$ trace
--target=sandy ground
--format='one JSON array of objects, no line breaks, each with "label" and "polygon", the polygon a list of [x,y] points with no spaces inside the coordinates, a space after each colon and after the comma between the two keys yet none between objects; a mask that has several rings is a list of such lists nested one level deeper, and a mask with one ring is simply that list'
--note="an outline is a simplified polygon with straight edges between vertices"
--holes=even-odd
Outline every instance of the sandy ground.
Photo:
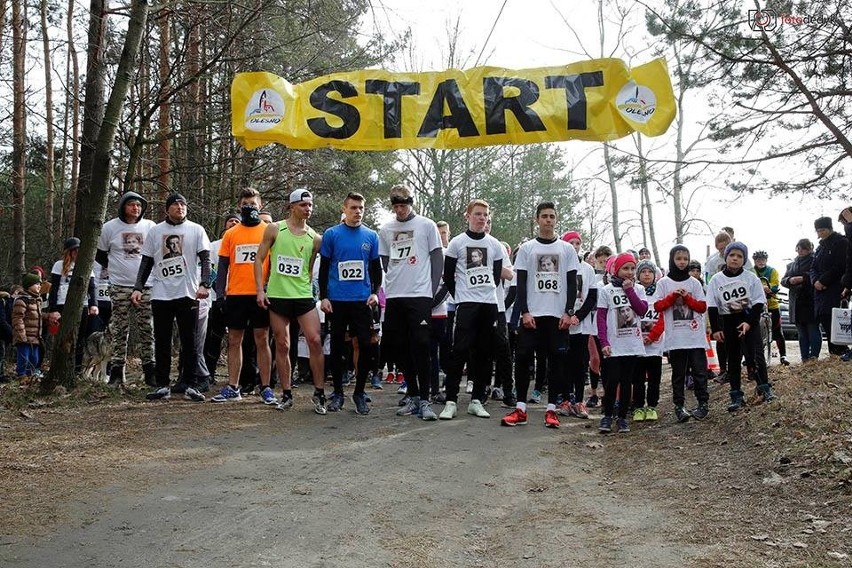
[{"label": "sandy ground", "polygon": [[[0,410],[0,472],[4,487],[0,503],[0,567],[214,567],[295,566],[399,567],[604,566],[852,566],[852,500],[842,458],[852,454],[848,391],[844,391],[846,415],[837,417],[835,430],[811,431],[790,408],[802,409],[792,390],[802,390],[796,379],[811,373],[816,397],[825,383],[805,367],[774,370],[781,402],[757,406],[733,416],[724,411],[727,388],[714,385],[711,415],[706,421],[679,424],[672,420],[668,389],[664,389],[660,422],[634,424],[631,434],[598,435],[595,421],[564,418],[560,430],[544,429],[542,407],[531,410],[529,426],[499,427],[504,410],[493,400],[488,421],[461,413],[456,420],[426,423],[414,417],[395,417],[397,394],[389,389],[372,393],[375,408],[368,417],[354,415],[350,400],[341,414],[314,415],[305,386],[297,391],[297,407],[282,413],[259,404],[257,397],[222,406],[184,402],[144,403],[137,396],[94,398],[87,405],[67,407],[50,403],[20,411]],[[807,440],[821,436],[837,437],[840,455],[819,456]]]}]

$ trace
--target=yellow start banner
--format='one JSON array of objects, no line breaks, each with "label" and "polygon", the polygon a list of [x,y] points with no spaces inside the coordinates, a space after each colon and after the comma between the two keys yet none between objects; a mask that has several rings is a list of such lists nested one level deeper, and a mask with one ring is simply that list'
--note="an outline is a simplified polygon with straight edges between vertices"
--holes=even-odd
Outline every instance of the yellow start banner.
[{"label": "yellow start banner", "polygon": [[516,70],[492,67],[419,73],[393,73],[381,70],[362,70],[332,74],[294,85],[268,72],[238,73],[231,86],[232,133],[241,145],[250,150],[274,142],[296,149],[331,147],[350,150],[386,150],[416,148],[454,149],[502,144],[520,144],[574,140],[607,141],[617,139],[637,131],[650,137],[664,134],[676,114],[676,105],[665,61],[659,58],[631,70],[619,59],[596,59],[562,66]]}]

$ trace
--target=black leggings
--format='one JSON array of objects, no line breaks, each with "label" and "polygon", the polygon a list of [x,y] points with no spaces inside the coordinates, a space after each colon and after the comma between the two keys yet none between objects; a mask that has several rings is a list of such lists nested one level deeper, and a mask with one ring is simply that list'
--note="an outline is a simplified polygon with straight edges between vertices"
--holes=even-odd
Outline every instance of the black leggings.
[{"label": "black leggings", "polygon": [[744,354],[748,362],[753,362],[758,385],[768,383],[768,373],[763,348],[761,333],[759,326],[751,326],[749,330],[741,339],[737,328],[744,320],[741,316],[725,315],[723,319],[723,327],[728,358],[728,375],[731,391],[741,391],[741,364]]},{"label": "black leggings", "polygon": [[618,413],[618,418],[626,418],[631,401],[634,370],[639,356],[632,355],[630,356],[611,356],[603,360],[602,365],[606,367],[603,376],[604,388],[603,411],[604,416],[612,417],[614,415],[616,395],[618,395],[619,406]]},{"label": "black leggings", "polygon": [[462,372],[466,361],[468,365],[468,377],[473,379],[472,400],[485,400],[486,386],[490,384],[495,341],[495,323],[497,316],[497,304],[471,303],[456,304],[456,311],[453,353],[446,384],[446,396],[448,401],[457,402]]},{"label": "black leggings", "polygon": [[564,393],[566,400],[572,400],[576,402],[583,402],[585,389],[585,374],[589,361],[589,353],[588,349],[589,335],[579,334],[570,334],[569,342],[570,346],[567,356],[567,362],[566,366],[567,376],[567,388],[568,392]]},{"label": "black leggings", "polygon": [[[708,402],[709,398],[707,387],[707,362],[705,348],[693,348],[691,349],[678,349],[669,351],[669,360],[672,370],[672,388],[673,402],[676,407],[682,407],[685,403],[685,381],[687,374],[691,374],[693,378],[693,385],[695,397],[700,404]],[[738,355],[738,362],[742,357]]]},{"label": "black leggings", "polygon": [[409,298],[391,298],[387,299],[382,344],[382,350],[388,355],[392,354],[405,375],[409,396],[414,397],[428,398],[430,387],[431,365],[429,349],[430,343],[430,327],[432,298],[424,297],[413,297]]},{"label": "black leggings", "polygon": [[558,330],[559,318],[546,316],[535,318],[536,329],[519,328],[518,341],[515,362],[515,371],[517,394],[517,401],[526,402],[534,356],[541,357],[538,362],[542,367],[546,361],[550,374],[550,383],[548,393],[548,403],[555,404],[558,396],[565,390],[564,379],[565,375],[564,371],[565,361],[569,347],[569,335],[568,330]]}]

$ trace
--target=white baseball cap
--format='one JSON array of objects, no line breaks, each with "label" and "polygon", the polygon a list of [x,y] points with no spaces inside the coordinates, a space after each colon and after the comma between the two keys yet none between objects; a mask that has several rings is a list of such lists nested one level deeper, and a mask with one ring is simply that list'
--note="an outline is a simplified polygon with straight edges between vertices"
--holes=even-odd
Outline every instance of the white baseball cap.
[{"label": "white baseball cap", "polygon": [[294,190],[289,197],[289,203],[293,204],[298,203],[303,201],[312,202],[312,194],[307,190],[303,188]]}]

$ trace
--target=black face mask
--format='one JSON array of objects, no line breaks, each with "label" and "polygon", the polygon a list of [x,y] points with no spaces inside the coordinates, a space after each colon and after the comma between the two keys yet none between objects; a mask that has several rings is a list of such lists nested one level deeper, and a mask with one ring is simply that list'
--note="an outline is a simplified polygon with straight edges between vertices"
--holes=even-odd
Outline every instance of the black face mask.
[{"label": "black face mask", "polygon": [[255,226],[259,224],[261,220],[259,216],[259,212],[258,208],[253,205],[245,205],[241,207],[241,224],[248,226]]}]

